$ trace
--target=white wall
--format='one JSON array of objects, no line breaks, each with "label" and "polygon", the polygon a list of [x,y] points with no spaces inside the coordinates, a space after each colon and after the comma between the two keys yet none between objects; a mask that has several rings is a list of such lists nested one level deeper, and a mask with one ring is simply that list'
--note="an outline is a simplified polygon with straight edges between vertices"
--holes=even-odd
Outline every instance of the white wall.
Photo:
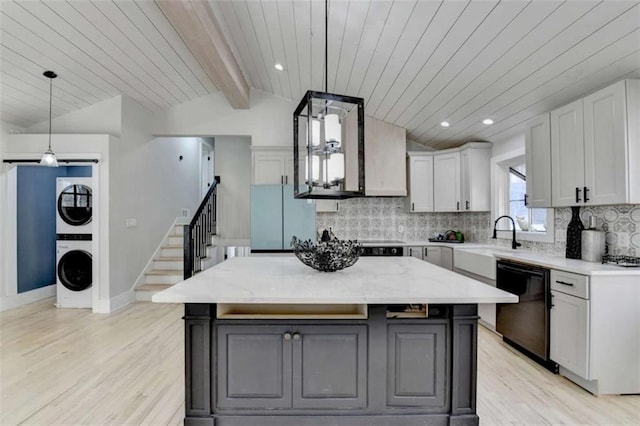
[{"label": "white wall", "polygon": [[[6,148],[10,132],[16,131],[20,132],[25,130],[18,126],[0,120],[0,286],[7,282],[7,272],[5,264],[6,257],[6,251],[4,242],[6,241],[6,218],[5,207],[7,202],[6,195],[6,180],[2,161],[5,157]],[[0,296],[1,298],[3,293],[0,288]]]},{"label": "white wall", "polygon": [[215,140],[214,170],[216,175],[220,176],[222,182],[218,188],[218,205],[217,226],[220,237],[229,240],[250,240],[250,215],[251,155],[250,147],[252,138],[239,136],[217,136]]},{"label": "white wall", "polygon": [[[122,100],[121,95],[116,97],[97,103],[73,112],[56,117],[52,119],[52,133],[83,134],[92,133],[109,134],[119,137],[121,132]],[[26,131],[29,133],[48,133],[48,128],[49,124],[47,120],[29,127]]]},{"label": "white wall", "polygon": [[253,146],[292,146],[293,140],[293,112],[297,104],[287,99],[280,98],[252,88],[251,93],[251,108],[246,110],[234,110],[222,94],[218,92],[168,109],[154,115],[153,134],[160,136],[216,136],[227,135],[250,136]]},{"label": "white wall", "polygon": [[497,157],[513,151],[524,150],[525,146],[525,137],[524,133],[518,133],[508,138],[495,141],[493,141],[492,152],[492,157]]}]

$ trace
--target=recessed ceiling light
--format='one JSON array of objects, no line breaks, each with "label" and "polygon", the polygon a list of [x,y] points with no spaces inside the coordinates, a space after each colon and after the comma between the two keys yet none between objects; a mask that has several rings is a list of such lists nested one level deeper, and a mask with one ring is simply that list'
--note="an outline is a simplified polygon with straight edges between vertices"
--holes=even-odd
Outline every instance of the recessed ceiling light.
[{"label": "recessed ceiling light", "polygon": [[483,124],[487,125],[491,125],[495,122],[491,119],[488,118],[483,120]]},{"label": "recessed ceiling light", "polygon": [[450,123],[446,121],[443,121],[439,124],[443,127],[449,127],[450,125]]},{"label": "recessed ceiling light", "polygon": [[277,63],[276,62],[275,67],[278,71],[283,71],[284,69],[283,65],[279,63]]}]

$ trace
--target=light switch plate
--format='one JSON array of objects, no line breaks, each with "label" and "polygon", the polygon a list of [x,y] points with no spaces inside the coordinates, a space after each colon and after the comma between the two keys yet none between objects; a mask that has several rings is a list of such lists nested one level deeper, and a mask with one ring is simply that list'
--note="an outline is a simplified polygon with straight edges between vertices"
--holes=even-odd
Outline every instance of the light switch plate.
[{"label": "light switch plate", "polygon": [[137,226],[137,219],[133,218],[128,218],[127,220],[126,218],[125,226],[128,228],[132,228]]}]

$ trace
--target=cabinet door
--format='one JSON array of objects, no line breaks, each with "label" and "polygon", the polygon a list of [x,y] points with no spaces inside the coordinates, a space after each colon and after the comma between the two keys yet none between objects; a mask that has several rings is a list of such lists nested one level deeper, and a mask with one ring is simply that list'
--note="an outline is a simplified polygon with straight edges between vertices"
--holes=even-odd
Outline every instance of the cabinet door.
[{"label": "cabinet door", "polygon": [[366,116],[365,123],[365,191],[367,196],[407,196],[406,163],[406,129]]},{"label": "cabinet door", "polygon": [[293,236],[295,236],[299,239],[304,240],[310,239],[316,241],[316,207],[313,199],[294,199],[293,185],[284,185],[283,187],[283,237],[283,249],[290,249],[290,243]]},{"label": "cabinet door", "polygon": [[365,408],[367,404],[367,327],[363,325],[354,326],[340,325],[297,326],[293,341],[293,408],[315,408],[332,409]]},{"label": "cabinet door", "polygon": [[284,184],[290,185],[294,185],[294,160],[292,150],[283,154],[283,166]]},{"label": "cabinet door", "polygon": [[424,247],[424,254],[423,259],[428,262],[436,265],[441,267],[442,261],[442,247]]},{"label": "cabinet door", "polygon": [[252,185],[250,196],[250,226],[251,248],[258,250],[277,250],[283,248],[282,231],[283,233],[282,185]]},{"label": "cabinet door", "polygon": [[418,258],[418,259],[423,260],[422,247],[416,246],[414,247],[405,247],[405,255]]},{"label": "cabinet door", "polygon": [[387,405],[401,407],[416,407],[415,406],[447,409],[446,385],[445,381],[448,373],[442,374],[447,369],[447,339],[446,326],[442,324],[389,324],[387,338],[388,351],[387,358]]},{"label": "cabinet door", "polygon": [[460,207],[461,211],[490,211],[491,190],[490,185],[490,169],[491,147],[490,146],[483,148],[474,147],[465,149],[460,152],[460,169],[461,177],[460,186],[461,190]]},{"label": "cabinet door", "polygon": [[261,185],[284,184],[284,159],[282,156],[272,153],[264,153],[254,152],[253,171],[253,183],[257,185]]},{"label": "cabinet door", "polygon": [[584,149],[583,126],[583,101],[579,100],[551,112],[550,118],[551,126],[552,170],[552,203],[554,207],[563,207],[581,204],[583,199],[584,173]]},{"label": "cabinet door", "polygon": [[410,156],[408,161],[409,167],[409,203],[410,201],[409,211],[414,212],[433,212],[434,207],[433,202],[433,156]]},{"label": "cabinet door", "polygon": [[434,211],[438,212],[459,211],[461,207],[460,204],[460,152],[436,155],[434,157]]},{"label": "cabinet door", "polygon": [[551,193],[551,135],[549,114],[544,114],[527,123],[525,134],[526,158],[526,184],[527,206],[533,208],[546,208],[552,206]]},{"label": "cabinet door", "polygon": [[553,306],[550,312],[550,358],[563,367],[584,378],[589,380],[589,301],[552,290],[552,300]]},{"label": "cabinet door", "polygon": [[287,408],[291,407],[291,343],[283,338],[288,329],[284,326],[256,326],[222,325],[217,328],[218,332],[217,337],[217,406],[221,408],[245,408],[264,409]]},{"label": "cabinet door", "polygon": [[315,201],[316,203],[316,212],[338,212],[339,210],[339,201],[337,200],[325,200],[319,199]]},{"label": "cabinet door", "polygon": [[586,203],[603,205],[624,203],[628,202],[628,183],[625,81],[621,81],[613,85],[584,98],[584,131],[585,185],[588,190]]},{"label": "cabinet door", "polygon": [[440,266],[448,270],[453,270],[453,249],[449,247],[441,247],[441,259]]}]

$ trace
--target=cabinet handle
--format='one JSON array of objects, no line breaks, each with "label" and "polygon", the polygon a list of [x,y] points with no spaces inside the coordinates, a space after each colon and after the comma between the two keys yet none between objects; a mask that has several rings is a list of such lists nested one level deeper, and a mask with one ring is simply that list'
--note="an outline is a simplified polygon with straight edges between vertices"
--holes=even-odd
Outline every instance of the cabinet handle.
[{"label": "cabinet handle", "polygon": [[336,211],[339,211],[339,202],[336,202]]},{"label": "cabinet handle", "polygon": [[458,200],[456,210],[460,210],[460,203]]},{"label": "cabinet handle", "polygon": [[284,340],[289,341],[292,339],[292,334],[288,332],[284,334]]},{"label": "cabinet handle", "polygon": [[524,205],[527,206],[528,206],[528,196],[526,193],[524,196]]},{"label": "cabinet handle", "polygon": [[299,341],[301,339],[301,335],[298,333],[294,333],[293,336],[293,340],[295,341]]},{"label": "cabinet handle", "polygon": [[412,248],[409,248],[409,256],[413,256],[412,253]]},{"label": "cabinet handle", "polygon": [[288,175],[286,175],[285,178],[285,184],[288,184]]},{"label": "cabinet handle", "polygon": [[470,209],[470,205],[469,201],[466,201],[466,210],[469,210]]},{"label": "cabinet handle", "polygon": [[426,246],[424,249],[424,257],[427,257],[428,255],[428,250]]},{"label": "cabinet handle", "polygon": [[567,282],[563,281],[560,281],[556,280],[556,283],[569,286],[574,286],[574,284],[572,283]]},{"label": "cabinet handle", "polygon": [[588,187],[585,186],[584,189],[584,193],[583,191],[584,197],[584,201],[585,203],[589,201],[588,195],[588,191],[589,191]]},{"label": "cabinet handle", "polygon": [[414,202],[411,203],[412,208],[411,208],[413,212],[415,209]]},{"label": "cabinet handle", "polygon": [[555,306],[553,302],[553,300],[555,296],[552,293],[550,296],[550,301],[549,308],[551,309]]},{"label": "cabinet handle", "polygon": [[284,177],[285,176],[281,175],[281,184],[284,184]]},{"label": "cabinet handle", "polygon": [[581,201],[580,198],[580,192],[581,192],[580,188],[576,187],[576,191],[575,195],[576,199],[576,203],[579,203]]}]

